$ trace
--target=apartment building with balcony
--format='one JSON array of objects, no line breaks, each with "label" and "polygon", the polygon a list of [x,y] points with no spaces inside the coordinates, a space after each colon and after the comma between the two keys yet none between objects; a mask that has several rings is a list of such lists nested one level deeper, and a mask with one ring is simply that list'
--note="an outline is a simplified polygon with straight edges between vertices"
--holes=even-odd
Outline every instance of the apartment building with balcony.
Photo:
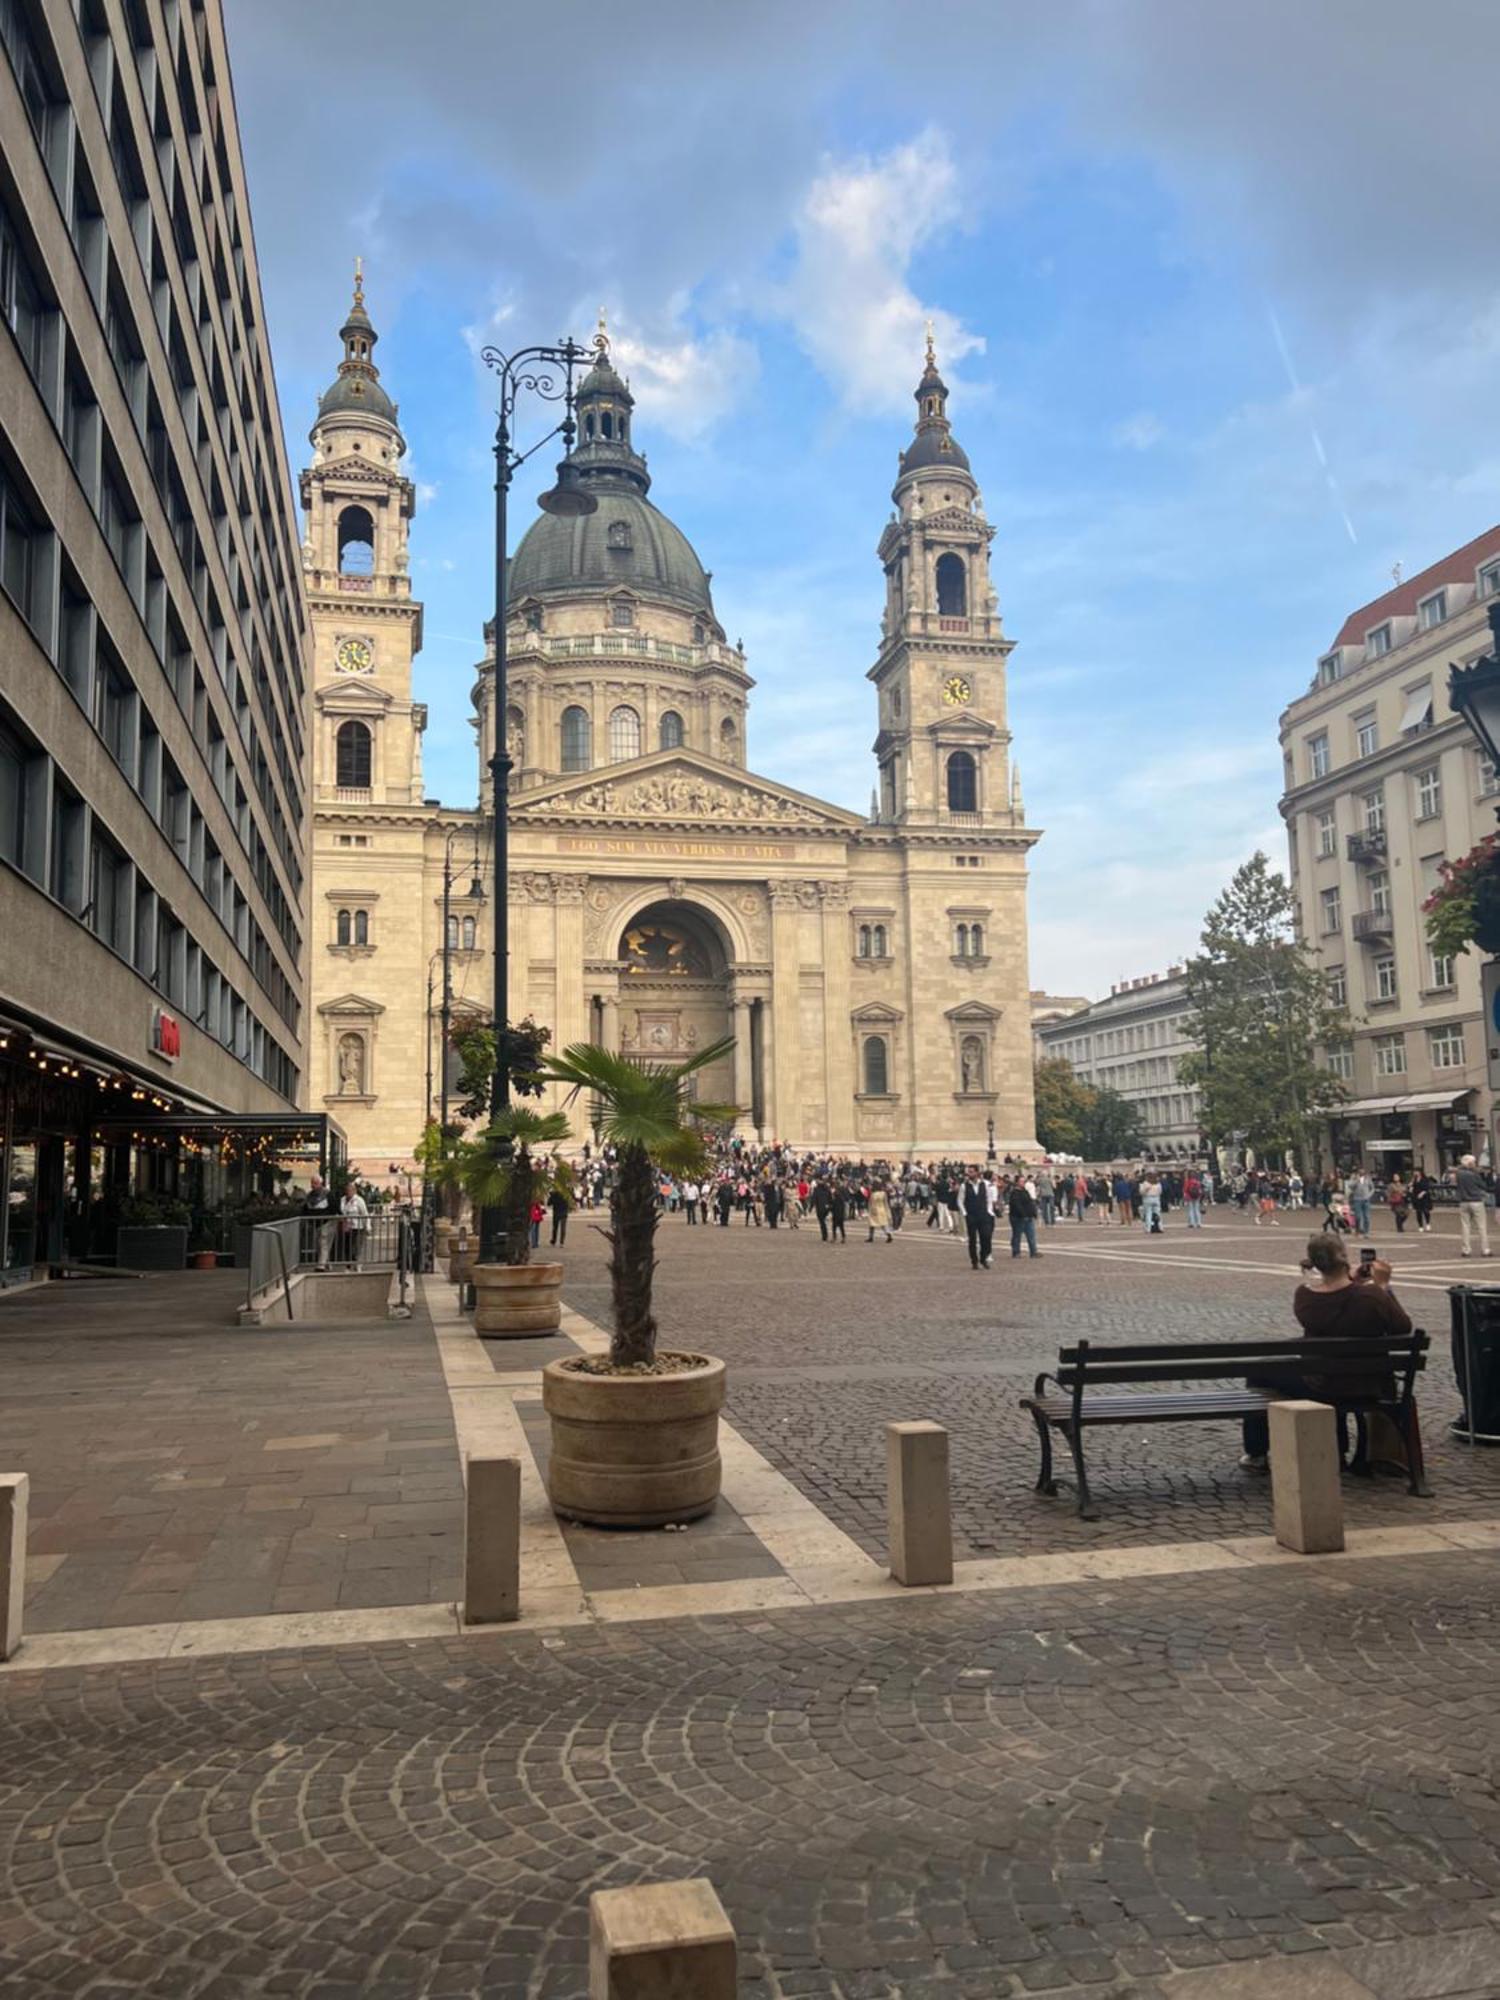
[{"label": "apartment building with balcony", "polygon": [[1349,1011],[1352,1035],[1325,1055],[1350,1094],[1326,1134],[1332,1161],[1386,1171],[1439,1170],[1466,1151],[1492,1153],[1493,1107],[1486,1085],[1478,959],[1469,954],[1447,958],[1429,947],[1420,906],[1436,885],[1442,859],[1462,855],[1493,828],[1500,782],[1448,705],[1448,672],[1489,652],[1488,607],[1500,591],[1499,525],[1350,614],[1315,670],[1310,688],[1285,709],[1280,726],[1290,870],[1303,933],[1316,953],[1332,997]]},{"label": "apartment building with balcony", "polygon": [[299,548],[218,0],[0,0],[0,1197],[0,1279],[60,1256],[102,1185],[187,1193],[220,1163],[223,1131],[291,1119],[302,1101],[309,810],[307,751],[308,624]]}]

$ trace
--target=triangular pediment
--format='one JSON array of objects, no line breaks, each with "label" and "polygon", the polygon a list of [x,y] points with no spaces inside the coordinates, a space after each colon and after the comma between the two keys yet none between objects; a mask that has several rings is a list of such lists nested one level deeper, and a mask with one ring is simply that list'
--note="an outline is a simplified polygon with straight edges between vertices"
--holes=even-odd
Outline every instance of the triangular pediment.
[{"label": "triangular pediment", "polygon": [[316,688],[314,698],[320,708],[336,706],[341,713],[357,714],[363,712],[381,715],[396,699],[391,693],[364,677],[339,674],[326,680]]},{"label": "triangular pediment", "polygon": [[980,715],[965,711],[944,714],[926,727],[928,736],[941,737],[945,742],[966,738],[987,742],[999,734],[997,726]]},{"label": "triangular pediment", "polygon": [[513,798],[511,812],[518,819],[565,816],[587,820],[734,826],[765,825],[846,831],[865,824],[861,816],[751,773],[744,772],[678,748],[560,780]]},{"label": "triangular pediment", "polygon": [[391,486],[404,484],[403,476],[388,466],[379,465],[364,455],[349,452],[336,459],[320,461],[316,467],[309,469],[311,475],[323,481],[332,480]]},{"label": "triangular pediment", "polygon": [[969,1001],[946,1011],[945,1018],[957,1024],[967,1023],[990,1024],[997,1022],[1002,1018],[1002,1011],[979,1001]]},{"label": "triangular pediment", "polygon": [[987,539],[992,538],[995,531],[977,514],[955,505],[939,508],[921,516],[922,524],[928,532],[958,533],[967,536],[980,535]]},{"label": "triangular pediment", "polygon": [[385,1012],[384,1004],[356,993],[349,993],[320,1004],[317,1010],[322,1015],[341,1015],[371,1017]]}]

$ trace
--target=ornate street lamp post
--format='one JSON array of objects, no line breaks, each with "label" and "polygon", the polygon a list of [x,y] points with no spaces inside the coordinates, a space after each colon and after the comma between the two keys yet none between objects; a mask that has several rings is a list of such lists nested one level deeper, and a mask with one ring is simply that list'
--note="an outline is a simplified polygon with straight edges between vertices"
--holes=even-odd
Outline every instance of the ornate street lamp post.
[{"label": "ornate street lamp post", "polygon": [[988,1164],[992,1166],[996,1163],[997,1157],[995,1142],[995,1123],[992,1115],[987,1118],[987,1148],[986,1159]]},{"label": "ornate street lamp post", "polygon": [[[582,486],[570,456],[576,431],[574,375],[591,351],[567,338],[552,346],[531,346],[507,356],[494,347],[485,347],[481,358],[500,380],[495,447],[496,471],[493,750],[489,763],[493,800],[494,918],[493,1011],[495,1058],[490,1107],[492,1120],[508,1109],[510,1090],[508,1034],[508,797],[512,760],[508,742],[507,631],[508,612],[507,523],[508,494],[515,471],[554,436],[562,436],[565,454],[557,469],[557,484],[538,501],[544,510],[564,518],[595,513],[598,500]],[[563,418],[527,451],[518,453],[512,445],[511,424],[517,397],[524,390],[563,406]],[[500,1209],[488,1206],[481,1213],[479,1263],[498,1264],[505,1260],[504,1222]],[[501,1156],[509,1156],[509,1140],[500,1141]]]}]

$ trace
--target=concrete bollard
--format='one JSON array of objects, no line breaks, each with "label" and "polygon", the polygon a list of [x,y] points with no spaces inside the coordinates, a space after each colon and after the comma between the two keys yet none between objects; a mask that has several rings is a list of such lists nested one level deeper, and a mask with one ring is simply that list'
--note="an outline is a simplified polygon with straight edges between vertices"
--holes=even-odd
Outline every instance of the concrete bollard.
[{"label": "concrete bollard", "polygon": [[11,1658],[22,1643],[27,1538],[29,1475],[22,1473],[0,1475],[0,1662]]},{"label": "concrete bollard", "polygon": [[737,1989],[737,1955],[734,1931],[711,1883],[704,1877],[595,1892],[590,1898],[590,2000],[735,2000]]},{"label": "concrete bollard", "polygon": [[520,1467],[519,1458],[468,1458],[466,1462],[466,1492],[463,1620],[467,1624],[515,1621],[519,1616]]},{"label": "concrete bollard", "polygon": [[951,1583],[953,1579],[948,1432],[940,1424],[924,1421],[890,1423],[886,1427],[890,1573],[897,1582],[909,1586]]},{"label": "concrete bollard", "polygon": [[1273,1402],[1268,1409],[1274,1533],[1277,1544],[1306,1555],[1336,1552],[1345,1548],[1339,1454],[1335,1413],[1330,1405],[1308,1400]]}]

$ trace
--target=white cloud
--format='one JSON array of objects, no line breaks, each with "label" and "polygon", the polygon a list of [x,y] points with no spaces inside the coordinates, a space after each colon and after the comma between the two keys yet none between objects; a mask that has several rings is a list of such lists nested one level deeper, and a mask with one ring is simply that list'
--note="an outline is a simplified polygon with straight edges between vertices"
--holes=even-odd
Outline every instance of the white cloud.
[{"label": "white cloud", "polygon": [[651,424],[688,443],[698,440],[733,409],[756,379],[759,360],[754,345],[725,329],[656,340],[631,332],[626,326],[611,335],[614,363],[630,382],[633,392],[649,406]]},{"label": "white cloud", "polygon": [[1165,427],[1159,418],[1151,411],[1140,411],[1118,424],[1111,433],[1111,442],[1117,447],[1140,451],[1149,450],[1165,436]]},{"label": "white cloud", "polygon": [[959,174],[944,133],[930,127],[918,137],[879,156],[825,162],[802,203],[796,222],[796,264],[777,301],[810,354],[847,403],[863,412],[905,410],[920,363],[926,318],[933,318],[941,362],[947,367],[985,346],[950,313],[923,304],[908,281],[917,252],[962,220]]}]

